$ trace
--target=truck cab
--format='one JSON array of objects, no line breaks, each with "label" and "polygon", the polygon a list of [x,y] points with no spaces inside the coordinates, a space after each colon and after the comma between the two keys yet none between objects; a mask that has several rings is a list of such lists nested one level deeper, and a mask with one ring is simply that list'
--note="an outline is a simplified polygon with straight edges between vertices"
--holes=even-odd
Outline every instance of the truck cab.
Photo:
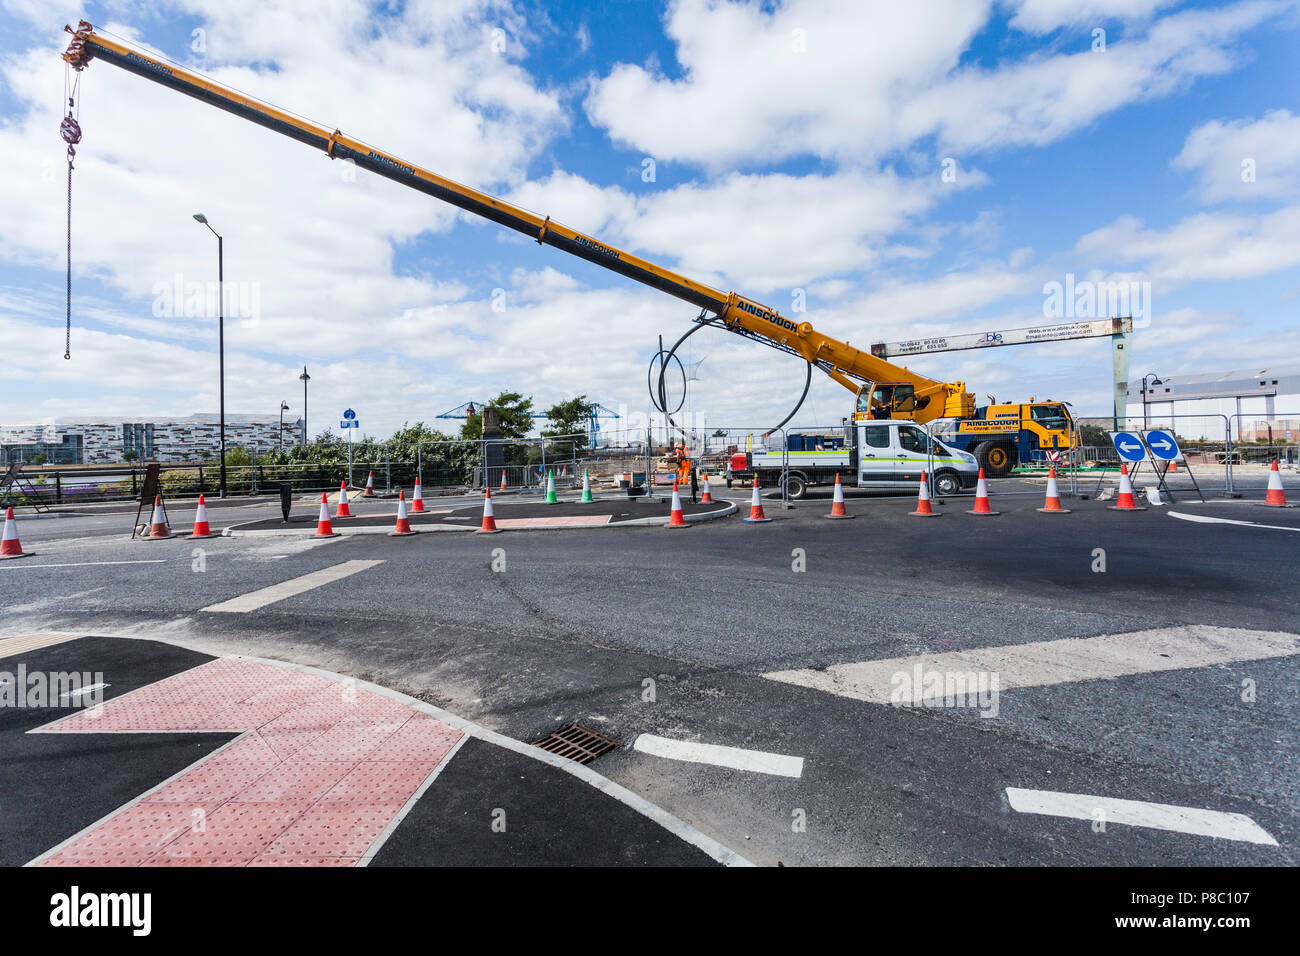
[{"label": "truck cab", "polygon": [[1027,403],[996,403],[976,408],[974,417],[939,419],[930,423],[931,432],[949,446],[973,454],[989,479],[1007,476],[1019,463],[1044,459],[1048,452],[1067,452],[1071,449],[1074,423],[1066,403],[1055,401],[1039,401],[1032,399]]}]

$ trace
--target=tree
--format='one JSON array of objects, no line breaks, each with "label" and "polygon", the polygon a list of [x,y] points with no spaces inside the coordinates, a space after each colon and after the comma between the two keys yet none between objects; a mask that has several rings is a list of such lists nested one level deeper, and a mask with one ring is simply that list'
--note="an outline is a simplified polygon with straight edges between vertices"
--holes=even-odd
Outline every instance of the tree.
[{"label": "tree", "polygon": [[230,467],[244,467],[252,464],[252,459],[247,449],[238,445],[227,446],[225,456],[226,464]]},{"label": "tree", "polygon": [[[488,403],[488,407],[496,408],[499,413],[501,435],[507,438],[523,438],[531,432],[533,427],[532,411],[533,407],[532,399],[516,392],[503,392]],[[460,435],[461,439],[476,440],[482,437],[482,410],[478,409],[476,414],[467,418]]]},{"label": "tree", "polygon": [[417,457],[417,446],[423,442],[446,442],[454,440],[451,436],[429,427],[422,422],[418,422],[413,425],[404,422],[402,427],[395,431],[388,443],[389,453],[393,461],[415,461]]},{"label": "tree", "polygon": [[1079,429],[1080,443],[1086,447],[1106,447],[1111,445],[1109,434],[1103,427],[1091,424],[1084,424]]},{"label": "tree", "polygon": [[586,429],[591,415],[595,409],[595,403],[588,402],[586,395],[580,395],[572,399],[554,405],[545,412],[550,427],[542,431],[542,437],[551,439],[566,435],[565,440],[551,445],[551,453],[558,457],[575,457],[586,449],[587,445]]}]

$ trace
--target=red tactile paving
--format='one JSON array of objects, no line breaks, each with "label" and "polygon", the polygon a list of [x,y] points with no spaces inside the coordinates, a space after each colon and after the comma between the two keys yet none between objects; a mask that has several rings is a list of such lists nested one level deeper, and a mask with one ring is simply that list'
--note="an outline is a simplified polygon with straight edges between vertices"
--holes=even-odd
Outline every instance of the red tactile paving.
[{"label": "red tactile paving", "polygon": [[497,527],[503,529],[522,528],[569,527],[593,527],[605,525],[612,521],[613,515],[583,515],[575,516],[538,517],[522,518],[495,518]]},{"label": "red tactile paving", "polygon": [[172,731],[249,731],[138,802],[117,812],[41,861],[44,866],[245,865],[348,866],[358,863],[403,807],[445,759],[464,733],[384,696],[348,683],[266,664],[221,658],[48,726],[36,732],[81,733]]}]

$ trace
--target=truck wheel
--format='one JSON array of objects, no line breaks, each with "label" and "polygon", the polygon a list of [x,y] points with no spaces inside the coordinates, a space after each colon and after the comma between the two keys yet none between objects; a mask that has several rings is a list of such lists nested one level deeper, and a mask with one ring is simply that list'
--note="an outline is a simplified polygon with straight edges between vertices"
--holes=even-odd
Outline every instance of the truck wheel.
[{"label": "truck wheel", "polygon": [[955,473],[949,472],[943,472],[936,475],[934,481],[934,486],[936,495],[944,497],[957,495],[961,489],[961,485],[960,478]]},{"label": "truck wheel", "polygon": [[792,500],[799,500],[805,497],[807,485],[805,480],[802,476],[796,475],[788,475],[785,479],[786,490],[788,497]]},{"label": "truck wheel", "polygon": [[986,477],[995,478],[1006,477],[1014,467],[1017,461],[1017,456],[1014,446],[1004,443],[986,442],[978,445],[974,453],[980,467],[984,469]]}]

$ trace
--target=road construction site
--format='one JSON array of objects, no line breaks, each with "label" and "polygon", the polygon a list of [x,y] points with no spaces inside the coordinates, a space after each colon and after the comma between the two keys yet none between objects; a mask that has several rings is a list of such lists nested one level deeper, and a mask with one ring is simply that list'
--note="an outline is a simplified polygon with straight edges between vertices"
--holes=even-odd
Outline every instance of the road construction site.
[{"label": "road construction site", "polygon": [[[1296,864],[1300,825],[1297,802],[1296,596],[1300,510],[1263,506],[1264,494],[1150,505],[1139,481],[1134,511],[1113,511],[1114,499],[1063,497],[1064,514],[1043,514],[1045,482],[1009,478],[992,484],[990,516],[977,516],[973,494],[933,499],[937,520],[918,520],[916,499],[845,494],[850,520],[831,521],[832,495],[821,488],[788,507],[770,492],[760,499],[767,523],[748,523],[753,493],[713,488],[724,515],[669,531],[670,498],[660,493],[630,506],[627,495],[598,487],[589,505],[567,490],[555,505],[501,501],[495,512],[659,512],[660,522],[465,533],[315,535],[319,501],[295,500],[293,535],[238,535],[281,524],[278,500],[209,501],[210,538],[191,539],[192,505],[170,504],[171,538],[130,538],[135,509],[18,519],[24,559],[0,562],[4,599],[0,670],[99,672],[104,723],[96,725],[68,700],[54,710],[3,709],[5,863],[124,861],[193,863],[577,862],[815,864]],[[293,694],[326,693],[314,684],[278,694],[269,711],[266,676],[239,661],[284,667],[384,697],[363,729],[294,723]],[[346,796],[385,765],[383,747],[460,735],[473,747],[422,751],[426,775],[383,798]],[[394,500],[353,496],[337,528],[395,523]],[[531,745],[572,724],[588,732],[580,764]],[[200,675],[212,673],[244,723],[196,708]],[[298,749],[252,754],[233,793],[227,776],[257,738],[280,748],[279,720]],[[25,807],[32,783],[70,772],[85,783]],[[481,496],[427,501],[443,517],[480,516]],[[325,733],[355,743],[363,731],[372,750],[341,761]],[[340,850],[303,850],[319,832],[349,834]],[[205,811],[209,836],[186,834],[192,808]],[[57,748],[81,719],[75,752]]]},{"label": "road construction site", "polygon": [[[0,556],[0,862],[43,866],[499,864],[1295,865],[1300,858],[1296,595],[1300,490],[1287,435],[1276,454],[1271,425],[1247,442],[1242,397],[1273,398],[1285,373],[1253,372],[1219,431],[1149,427],[1150,406],[1178,386],[1148,372],[1140,390],[1143,428],[1125,429],[1133,317],[861,348],[813,327],[800,294],[790,312],[697,280],[242,93],[81,20],[63,57],[73,73],[109,65],[690,305],[695,318],[670,348],[661,340],[645,380],[664,435],[618,441],[619,464],[593,475],[583,459],[595,448],[595,406],[575,397],[592,424],[559,465],[553,440],[526,449],[531,403],[508,391],[466,419],[459,439],[419,440],[396,462],[385,445],[383,493],[340,461],[307,460],[305,363],[301,456],[269,499],[266,462],[247,456],[247,497],[228,497],[222,343],[218,499],[208,496],[212,459],[113,465],[114,474],[66,472],[74,497],[138,497],[138,504],[64,505],[63,471],[28,479],[11,466],[3,489],[22,503],[7,515]],[[1062,398],[978,401],[965,382],[932,378],[888,357],[1098,336],[1112,339],[1113,414],[1085,427]],[[688,376],[677,349],[705,327],[796,358],[805,386],[793,410],[758,430],[682,426]],[[835,429],[792,429],[817,371],[853,395]],[[61,131],[70,149],[81,140],[74,84]],[[69,251],[67,333],[73,334],[72,258]],[[68,250],[72,250],[72,165],[69,161]],[[1221,466],[1222,483],[1197,476]],[[350,407],[339,427],[360,426]]]}]

